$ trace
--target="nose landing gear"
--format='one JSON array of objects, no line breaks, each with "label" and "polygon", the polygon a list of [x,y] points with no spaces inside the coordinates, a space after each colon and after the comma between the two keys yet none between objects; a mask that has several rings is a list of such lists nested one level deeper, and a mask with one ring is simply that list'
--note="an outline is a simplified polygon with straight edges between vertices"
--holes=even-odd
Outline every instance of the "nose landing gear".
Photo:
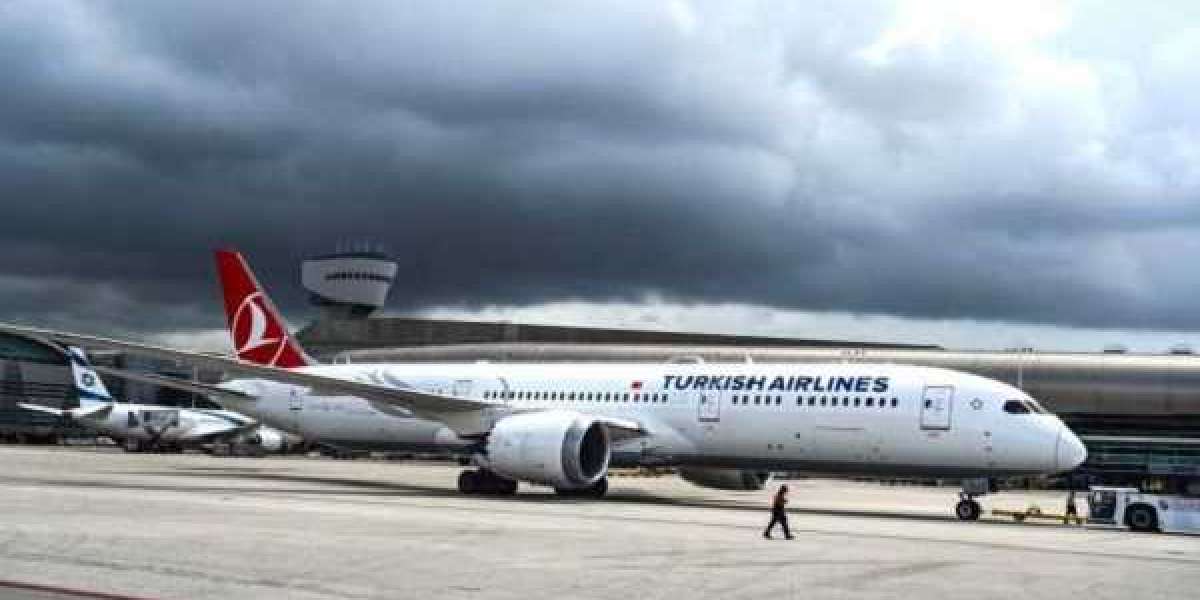
[{"label": "nose landing gear", "polygon": [[960,520],[967,521],[974,521],[979,519],[982,513],[982,506],[971,496],[965,493],[960,493],[960,500],[955,507],[955,514]]},{"label": "nose landing gear", "polygon": [[962,484],[962,490],[959,494],[959,501],[955,507],[955,514],[961,521],[974,521],[979,519],[982,514],[982,507],[974,498],[985,495],[992,491],[992,482],[987,478],[975,478],[973,479],[963,479]]}]

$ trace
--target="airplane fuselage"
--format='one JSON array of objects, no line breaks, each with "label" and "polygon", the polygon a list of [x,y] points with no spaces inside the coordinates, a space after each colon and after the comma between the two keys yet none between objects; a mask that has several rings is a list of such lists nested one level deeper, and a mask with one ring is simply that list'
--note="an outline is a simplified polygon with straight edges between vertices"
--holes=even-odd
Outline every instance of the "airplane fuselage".
[{"label": "airplane fuselage", "polygon": [[[328,365],[300,368],[311,373],[482,401],[490,405],[479,418],[493,422],[521,412],[557,410],[637,421],[648,433],[613,445],[614,465],[670,464],[820,472],[977,477],[1068,471],[1084,459],[1083,445],[1061,422],[1018,389],[986,378],[936,368],[861,364],[789,365],[743,364],[430,364]],[[356,398],[310,395],[306,388],[264,380],[242,379],[223,384],[259,398],[237,405],[238,410],[314,441],[359,448],[427,447],[471,449],[478,440],[460,438],[442,422],[413,418],[397,408]]]},{"label": "airplane fuselage", "polygon": [[114,403],[111,411],[99,418],[84,418],[80,420],[85,426],[115,439],[176,444],[183,444],[208,440],[217,434],[252,425],[254,421],[231,411],[217,410],[197,410],[155,405],[123,403]]}]

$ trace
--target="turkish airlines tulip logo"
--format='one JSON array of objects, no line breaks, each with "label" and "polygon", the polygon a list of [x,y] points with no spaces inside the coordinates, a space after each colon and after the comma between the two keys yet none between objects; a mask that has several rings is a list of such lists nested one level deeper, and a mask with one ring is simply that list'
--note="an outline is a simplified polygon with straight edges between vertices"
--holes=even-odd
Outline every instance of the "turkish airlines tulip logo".
[{"label": "turkish airlines tulip logo", "polygon": [[[274,365],[283,349],[285,340],[281,325],[269,319],[262,292],[256,292],[245,297],[234,313],[232,325],[232,334],[237,355],[242,358],[263,364]],[[259,351],[265,348],[266,352]]]}]

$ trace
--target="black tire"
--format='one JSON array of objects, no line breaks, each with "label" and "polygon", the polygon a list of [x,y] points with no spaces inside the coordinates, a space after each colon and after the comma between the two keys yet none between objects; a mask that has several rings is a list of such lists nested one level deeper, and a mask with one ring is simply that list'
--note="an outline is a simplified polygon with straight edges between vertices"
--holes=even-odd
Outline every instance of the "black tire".
[{"label": "black tire", "polygon": [[477,474],[477,482],[480,493],[491,495],[498,495],[501,491],[501,487],[502,483],[499,478],[488,472],[480,471]]},{"label": "black tire", "polygon": [[585,488],[555,488],[556,493],[560,496],[565,497],[581,497],[600,498],[604,496],[608,489],[608,482],[606,477],[597,481],[590,486]]},{"label": "black tire", "polygon": [[607,477],[603,477],[593,484],[587,491],[587,495],[596,498],[601,498],[608,492],[608,482]]},{"label": "black tire", "polygon": [[468,470],[460,473],[458,480],[458,488],[461,493],[470,495],[480,492],[480,483],[478,474],[474,471]]},{"label": "black tire", "polygon": [[982,509],[978,502],[968,499],[959,501],[955,508],[955,514],[960,520],[967,521],[974,521],[979,519],[982,513]]},{"label": "black tire", "polygon": [[498,492],[500,495],[511,496],[516,495],[518,488],[518,482],[515,480],[506,479],[502,478],[498,478]]},{"label": "black tire", "polygon": [[1156,511],[1153,507],[1143,504],[1139,504],[1130,507],[1127,509],[1125,521],[1131,530],[1141,532],[1152,532],[1158,530],[1158,523]]}]

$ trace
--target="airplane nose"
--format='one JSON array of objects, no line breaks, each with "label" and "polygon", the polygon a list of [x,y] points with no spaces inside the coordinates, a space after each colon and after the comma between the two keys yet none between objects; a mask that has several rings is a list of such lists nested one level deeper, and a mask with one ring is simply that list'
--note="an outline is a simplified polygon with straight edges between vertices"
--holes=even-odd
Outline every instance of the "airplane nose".
[{"label": "airplane nose", "polygon": [[1069,471],[1074,469],[1083,463],[1087,457],[1087,451],[1084,445],[1075,434],[1065,427],[1063,427],[1058,438],[1056,453],[1056,460],[1058,471]]}]

